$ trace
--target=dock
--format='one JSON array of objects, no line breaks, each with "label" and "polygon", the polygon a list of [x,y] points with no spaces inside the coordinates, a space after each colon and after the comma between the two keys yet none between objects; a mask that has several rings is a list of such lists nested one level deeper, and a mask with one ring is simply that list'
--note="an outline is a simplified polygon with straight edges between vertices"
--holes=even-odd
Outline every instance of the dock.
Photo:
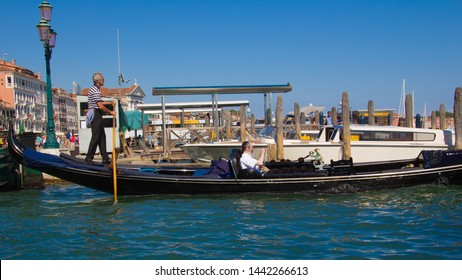
[{"label": "dock", "polygon": [[200,163],[192,162],[188,154],[183,151],[179,148],[173,149],[170,154],[164,154],[161,148],[157,148],[153,149],[150,149],[149,153],[145,153],[141,151],[135,150],[133,151],[133,155],[125,157],[119,157],[117,160],[117,164],[121,166],[129,166],[133,168],[137,168],[149,166],[154,167],[174,167],[197,168],[206,168],[210,166],[210,163]]}]

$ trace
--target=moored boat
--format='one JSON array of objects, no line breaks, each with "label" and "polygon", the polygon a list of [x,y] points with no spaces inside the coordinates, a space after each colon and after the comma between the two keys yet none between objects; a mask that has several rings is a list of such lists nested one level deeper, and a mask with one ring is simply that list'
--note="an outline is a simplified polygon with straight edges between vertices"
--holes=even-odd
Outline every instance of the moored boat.
[{"label": "moored boat", "polygon": [[[451,135],[446,135],[444,131],[435,129],[412,128],[391,126],[350,125],[351,154],[356,163],[382,161],[405,160],[415,158],[419,155],[422,150],[446,150],[452,147],[454,142]],[[344,143],[342,137],[342,126],[324,126],[320,130],[316,140],[311,141],[295,140],[285,140],[283,144],[284,158],[291,160],[296,160],[300,157],[308,155],[310,151],[318,149],[323,158],[326,162],[339,160],[343,158]],[[232,149],[237,149],[241,146],[239,142],[223,143],[217,142],[215,143],[187,144],[180,147],[193,159],[198,162],[211,160],[222,156],[229,155]],[[255,142],[254,146],[257,154],[262,149],[267,148],[267,143]]]}]

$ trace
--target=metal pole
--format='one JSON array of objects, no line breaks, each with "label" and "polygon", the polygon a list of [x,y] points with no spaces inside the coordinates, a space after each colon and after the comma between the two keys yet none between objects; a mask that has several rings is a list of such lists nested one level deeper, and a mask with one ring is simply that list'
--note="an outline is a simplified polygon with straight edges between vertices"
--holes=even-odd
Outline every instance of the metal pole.
[{"label": "metal pole", "polygon": [[269,125],[270,124],[268,120],[268,115],[267,108],[268,110],[267,106],[268,108],[267,101],[267,93],[264,93],[264,122],[265,126]]},{"label": "metal pole", "polygon": [[46,66],[47,86],[47,139],[44,145],[44,148],[47,149],[59,148],[59,144],[56,139],[55,130],[55,126],[53,112],[52,98],[51,75],[50,66],[50,62],[52,51],[47,42],[44,43],[45,53]]},{"label": "metal pole", "polygon": [[219,138],[219,128],[218,109],[218,100],[217,93],[214,93],[212,97],[213,99],[213,109],[214,107],[213,115],[213,119],[215,136],[213,140],[214,141],[218,142]]},{"label": "metal pole", "polygon": [[165,104],[165,94],[163,94],[161,95],[162,111],[162,122],[163,140],[162,142],[163,146],[163,153],[165,154],[167,150],[166,151],[167,145],[166,146],[167,139],[166,122]]}]

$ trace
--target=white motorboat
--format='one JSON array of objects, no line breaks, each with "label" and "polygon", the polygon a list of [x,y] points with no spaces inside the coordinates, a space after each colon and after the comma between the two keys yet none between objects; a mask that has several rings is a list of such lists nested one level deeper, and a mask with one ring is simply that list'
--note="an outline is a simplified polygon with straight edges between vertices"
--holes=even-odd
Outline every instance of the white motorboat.
[{"label": "white motorboat", "polygon": [[[454,145],[452,133],[447,131],[433,129],[413,128],[389,126],[350,125],[351,154],[355,162],[364,162],[387,161],[409,159],[417,157],[422,150],[446,150]],[[336,161],[343,158],[344,147],[344,143],[342,139],[342,126],[324,126],[320,130],[316,139],[311,141],[295,140],[284,140],[284,158],[292,160],[307,156],[317,148],[324,162]],[[223,142],[192,144],[186,144],[181,147],[193,160],[199,162],[210,161],[219,157],[228,158],[232,149],[240,149],[241,142]],[[257,156],[262,149],[267,149],[268,144],[275,143],[273,139],[253,141],[255,156]]]}]

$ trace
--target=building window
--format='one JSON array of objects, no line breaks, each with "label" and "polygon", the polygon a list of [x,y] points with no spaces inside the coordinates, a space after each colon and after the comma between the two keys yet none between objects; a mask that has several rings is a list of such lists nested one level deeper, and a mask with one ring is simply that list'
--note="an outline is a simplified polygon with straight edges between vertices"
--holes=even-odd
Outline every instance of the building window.
[{"label": "building window", "polygon": [[6,76],[6,86],[7,88],[11,88],[13,87],[13,83],[12,80],[13,82],[12,76]]}]

